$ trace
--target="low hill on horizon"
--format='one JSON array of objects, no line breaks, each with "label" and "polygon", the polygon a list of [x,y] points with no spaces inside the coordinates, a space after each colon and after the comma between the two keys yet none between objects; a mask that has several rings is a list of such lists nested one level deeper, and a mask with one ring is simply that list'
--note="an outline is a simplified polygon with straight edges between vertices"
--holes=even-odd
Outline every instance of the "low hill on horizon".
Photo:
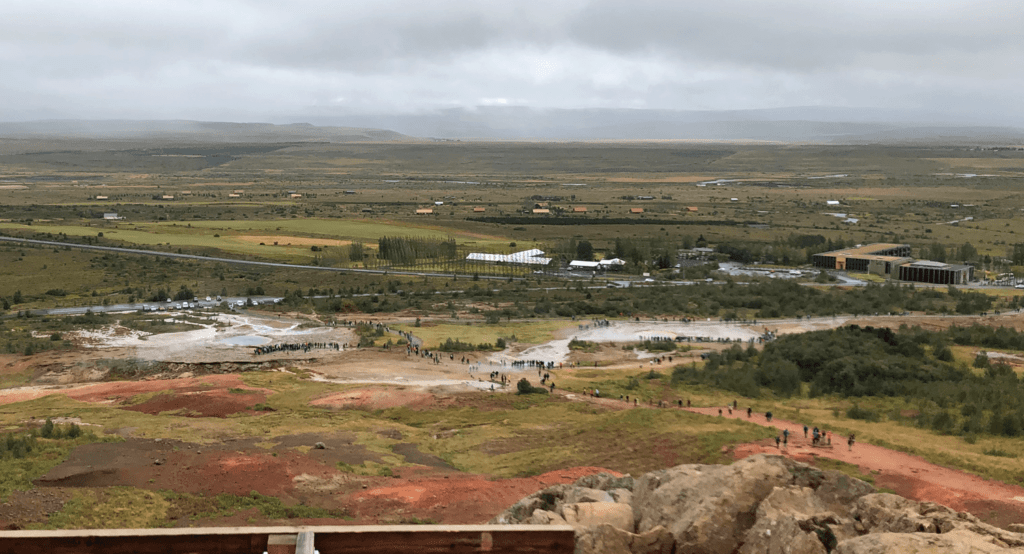
[{"label": "low hill on horizon", "polygon": [[921,111],[817,107],[801,107],[755,110],[727,110],[711,111],[632,109],[540,109],[511,106],[487,106],[470,109],[460,108],[405,114],[305,114],[301,119],[318,124],[345,125],[394,129],[403,134],[426,138],[453,140],[566,140],[589,141],[690,140],[841,144],[972,143],[1024,143],[1024,126],[1017,126],[1012,122],[971,120]]},{"label": "low hill on horizon", "polygon": [[468,108],[459,108],[403,114],[359,114],[321,113],[279,117],[280,121],[304,121],[300,123],[249,123],[178,120],[101,120],[59,119],[0,123],[0,139],[29,140],[150,141],[184,143],[390,142],[432,140],[493,141],[619,141],[676,140],[840,144],[880,144],[903,145],[930,144],[973,145],[1024,145],[1024,123],[962,120],[932,113],[892,110],[817,107],[758,110],[705,111],[628,109],[540,109],[510,106]]},{"label": "low hill on horizon", "polygon": [[183,120],[72,120],[48,120],[17,122],[0,122],[0,138],[13,139],[94,139],[118,141],[123,140],[153,140],[174,142],[249,143],[305,142],[390,142],[416,139],[397,132],[384,129],[335,126],[318,126],[307,123],[282,124],[260,123],[210,122]]}]

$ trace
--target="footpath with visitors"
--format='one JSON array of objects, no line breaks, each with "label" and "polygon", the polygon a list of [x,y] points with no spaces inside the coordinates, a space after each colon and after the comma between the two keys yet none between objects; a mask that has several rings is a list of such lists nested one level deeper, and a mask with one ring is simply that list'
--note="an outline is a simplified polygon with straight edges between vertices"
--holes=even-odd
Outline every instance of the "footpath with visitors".
[{"label": "footpath with visitors", "polygon": [[822,446],[813,446],[810,434],[805,438],[803,424],[772,417],[769,421],[765,413],[754,412],[748,417],[746,407],[729,410],[724,406],[702,407],[681,407],[672,404],[662,408],[610,398],[597,398],[571,391],[563,391],[556,389],[554,393],[607,406],[637,409],[681,409],[708,416],[739,419],[778,430],[780,439],[788,430],[788,446],[777,446],[774,438],[736,446],[734,456],[739,459],[760,453],[780,454],[807,463],[813,463],[815,457],[827,458],[857,465],[863,473],[873,476],[875,486],[915,500],[939,503],[960,511],[967,511],[996,525],[1024,522],[1024,487],[984,479],[975,475],[931,463],[920,457],[863,442],[859,436],[852,445],[848,445],[848,435],[835,433],[827,429],[821,431],[831,433],[831,449],[827,443],[827,435],[823,435]]}]

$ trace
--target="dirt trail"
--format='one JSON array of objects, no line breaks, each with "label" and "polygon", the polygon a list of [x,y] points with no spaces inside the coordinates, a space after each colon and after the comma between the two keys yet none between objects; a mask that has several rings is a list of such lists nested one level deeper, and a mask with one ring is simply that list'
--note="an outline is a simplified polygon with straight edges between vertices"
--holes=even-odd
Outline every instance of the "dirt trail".
[{"label": "dirt trail", "polygon": [[[991,524],[1003,527],[1011,523],[1024,523],[1024,487],[988,480],[966,472],[936,465],[916,456],[857,441],[849,450],[846,436],[832,436],[832,447],[812,447],[811,430],[805,440],[802,424],[775,418],[769,423],[763,413],[747,418],[745,408],[736,410],[729,414],[728,407],[681,408],[694,413],[717,417],[721,408],[723,417],[748,421],[759,425],[778,429],[780,438],[783,430],[789,429],[788,447],[776,448],[774,438],[736,446],[734,456],[739,459],[760,453],[781,454],[805,463],[814,463],[816,458],[827,458],[857,465],[864,474],[872,474],[876,487],[889,489],[906,498],[943,504],[959,511],[966,511]],[[554,394],[560,394],[571,400],[584,401],[614,409],[630,409],[634,405],[612,398],[596,398],[577,393],[556,389]],[[642,405],[632,409],[657,409]],[[662,409],[682,409],[671,407]]]},{"label": "dirt trail", "polygon": [[857,465],[863,472],[875,474],[876,486],[892,489],[903,496],[917,500],[940,503],[960,511],[967,511],[994,524],[1017,523],[1024,521],[1024,488],[1000,482],[987,480],[965,472],[936,465],[916,456],[857,441],[850,449],[845,436],[832,436],[832,448],[812,446],[811,431],[804,439],[803,424],[773,418],[769,424],[764,414],[753,414],[748,420],[745,409],[736,410],[730,415],[726,407],[688,408],[692,412],[717,417],[719,409],[723,410],[723,417],[746,420],[759,425],[778,428],[780,434],[789,429],[789,447],[776,449],[773,439],[737,446],[735,453],[740,458],[763,452],[782,454],[800,461],[811,462],[817,457],[828,458]]}]

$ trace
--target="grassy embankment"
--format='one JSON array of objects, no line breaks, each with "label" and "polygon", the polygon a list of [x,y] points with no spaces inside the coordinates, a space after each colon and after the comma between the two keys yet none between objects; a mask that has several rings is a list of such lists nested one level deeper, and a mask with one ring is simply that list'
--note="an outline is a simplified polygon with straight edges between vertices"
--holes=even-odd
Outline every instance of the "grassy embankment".
[{"label": "grassy embankment", "polygon": [[407,324],[392,326],[395,328],[412,334],[423,341],[425,348],[435,349],[449,338],[467,343],[477,344],[486,343],[494,344],[498,338],[502,338],[509,342],[514,342],[526,345],[543,343],[553,339],[559,330],[573,327],[573,322],[566,320],[549,320],[533,322],[518,322],[487,324],[478,320],[461,323],[437,323],[427,322],[418,327]]},{"label": "grassy embankment", "polygon": [[367,248],[375,249],[379,238],[386,236],[402,236],[437,239],[456,238],[459,244],[477,246],[482,249],[509,248],[506,238],[469,233],[436,225],[427,226],[394,221],[377,221],[330,219],[284,219],[253,221],[184,221],[149,223],[97,223],[93,225],[41,223],[29,225],[11,222],[0,222],[0,230],[6,229],[39,233],[63,234],[79,237],[102,237],[98,244],[113,246],[161,246],[211,249],[229,254],[251,255],[285,262],[308,263],[319,255],[310,247],[344,248],[354,241],[363,243]]},{"label": "grassy embankment", "polygon": [[[749,406],[757,413],[771,411],[779,418],[831,430],[838,435],[857,434],[858,441],[874,444],[917,455],[933,463],[970,472],[983,477],[1024,486],[1024,444],[1017,438],[985,434],[965,437],[942,434],[915,426],[912,419],[920,407],[918,402],[900,398],[865,397],[857,399],[828,396],[810,398],[805,395],[788,399],[775,397],[768,392],[760,398],[754,399],[706,386],[673,384],[670,378],[672,367],[656,367],[653,374],[647,367],[642,370],[606,370],[584,369],[553,371],[552,376],[558,387],[578,392],[584,389],[599,388],[603,397],[616,399],[621,395],[639,399],[641,405],[662,400],[672,404],[689,399],[694,406],[725,406],[737,400],[742,411]],[[957,359],[969,363],[973,360],[976,347],[953,347]],[[855,405],[867,413],[875,414],[874,421],[847,417],[848,410]],[[894,420],[886,414],[903,414]]]},{"label": "grassy embankment", "polygon": [[[0,413],[0,426],[7,429],[18,428],[28,413],[36,417],[77,416],[106,430],[131,428],[135,437],[173,439],[199,444],[218,442],[225,436],[259,438],[261,447],[278,452],[277,438],[296,433],[330,434],[341,432],[354,434],[356,443],[377,459],[355,466],[339,463],[339,470],[368,475],[389,475],[409,463],[392,449],[399,443],[413,443],[422,452],[436,455],[463,471],[501,477],[531,475],[569,466],[592,465],[635,474],[683,462],[724,462],[722,447],[769,436],[767,430],[738,421],[724,421],[678,412],[647,410],[611,410],[543,395],[524,397],[502,393],[470,395],[450,407],[424,410],[395,408],[379,411],[356,409],[330,409],[310,406],[311,399],[354,387],[312,382],[295,375],[275,373],[249,373],[242,376],[246,384],[273,390],[264,405],[268,411],[217,418],[195,418],[173,413],[155,415],[123,410],[114,406],[73,401],[59,394],[8,406]],[[160,526],[185,513],[194,520],[210,521],[255,506],[265,518],[312,517],[344,517],[326,507],[287,507],[278,500],[262,496],[201,498],[191,494],[119,487],[108,489],[81,489],[45,526],[54,527],[109,526]],[[66,459],[70,447],[28,460],[15,474],[13,465],[6,465],[7,492],[32,488],[31,481]],[[399,441],[380,431],[390,429],[401,432]],[[150,393],[131,400],[134,404],[154,397]]]}]

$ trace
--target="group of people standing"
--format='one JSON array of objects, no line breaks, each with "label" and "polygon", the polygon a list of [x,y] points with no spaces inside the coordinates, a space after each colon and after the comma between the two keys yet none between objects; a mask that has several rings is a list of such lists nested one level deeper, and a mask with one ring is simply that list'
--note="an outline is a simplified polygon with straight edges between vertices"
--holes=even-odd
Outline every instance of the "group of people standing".
[{"label": "group of people standing", "polygon": [[344,346],[336,342],[303,342],[301,343],[288,343],[254,347],[254,355],[259,355],[268,354],[276,352],[286,352],[303,351],[305,354],[314,349],[324,349],[341,350],[347,346],[347,342]]},{"label": "group of people standing", "polygon": [[[811,431],[811,445],[815,447],[832,447],[832,432],[820,429],[816,425],[811,430],[806,423],[803,427],[804,440],[808,438],[808,432]],[[775,439],[777,448],[788,446],[788,441],[790,433],[788,429],[783,429],[781,435],[777,435]],[[852,447],[855,442],[855,434],[851,433],[847,438],[848,450],[852,451]],[[769,417],[768,421],[770,421],[770,412],[765,415]]]}]

